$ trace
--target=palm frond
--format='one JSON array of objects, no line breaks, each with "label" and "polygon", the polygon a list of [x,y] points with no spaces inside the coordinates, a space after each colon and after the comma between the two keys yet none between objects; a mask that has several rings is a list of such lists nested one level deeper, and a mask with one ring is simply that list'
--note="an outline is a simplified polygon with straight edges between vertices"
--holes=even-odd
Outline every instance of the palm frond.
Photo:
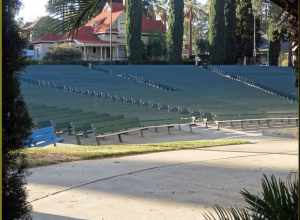
[{"label": "palm frond", "polygon": [[264,174],[262,179],[261,184],[262,191],[257,194],[253,194],[245,189],[241,190],[241,194],[248,205],[244,208],[228,208],[228,209],[217,206],[211,212],[207,212],[203,215],[206,220],[267,220],[271,220],[275,219],[282,220],[298,220],[298,190],[299,182],[297,177],[290,175],[286,182],[272,175],[268,177]]},{"label": "palm frond", "polygon": [[219,206],[215,206],[213,209],[213,211],[207,211],[204,215],[205,220],[251,220],[250,215],[246,209],[240,208],[224,208]]},{"label": "palm frond", "polygon": [[[261,183],[262,191],[261,193],[257,195],[253,194],[248,191],[244,189],[240,192],[243,197],[248,205],[247,209],[256,214],[256,219],[292,219],[297,219],[298,214],[297,210],[298,202],[298,191],[297,193],[298,185],[298,181],[283,182],[280,178],[277,179],[273,174],[270,178],[264,175]],[[295,217],[291,218],[291,213]]]},{"label": "palm frond", "polygon": [[84,24],[103,9],[106,3],[106,0],[49,0],[48,5],[48,10],[52,13],[52,17],[53,17],[62,21],[59,25],[56,26],[56,30],[59,31],[68,32],[74,34],[77,29]]}]

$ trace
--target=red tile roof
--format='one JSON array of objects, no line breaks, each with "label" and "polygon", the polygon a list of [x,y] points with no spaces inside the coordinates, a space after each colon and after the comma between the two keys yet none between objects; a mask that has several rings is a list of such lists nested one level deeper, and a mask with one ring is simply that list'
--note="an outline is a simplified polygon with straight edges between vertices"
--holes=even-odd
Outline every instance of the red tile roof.
[{"label": "red tile roof", "polygon": [[51,43],[59,41],[63,39],[63,36],[61,35],[56,34],[52,33],[46,33],[36,40],[35,39],[32,43],[36,44],[37,43]]},{"label": "red tile roof", "polygon": [[[107,7],[106,7],[96,16],[92,18],[89,22],[87,22],[86,26],[91,26],[94,28],[94,32],[97,33],[103,33],[109,31],[110,25],[110,9]],[[117,19],[123,12],[124,11],[124,7],[122,3],[113,3],[112,18],[112,23],[114,23]]]},{"label": "red tile roof", "polygon": [[[98,38],[96,34],[94,33],[93,28],[94,27],[88,26],[83,26],[79,28],[77,32],[74,33],[73,37],[69,37],[68,34],[65,35],[63,40],[65,41],[68,40],[75,40],[79,42],[79,43],[88,44],[108,44],[109,42],[110,41],[105,41]],[[117,42],[112,42],[113,44]]]},{"label": "red tile roof", "polygon": [[[90,20],[86,25],[86,26],[90,26],[94,27],[94,32],[97,33],[104,33],[109,31],[110,25],[110,9],[107,7],[99,14]],[[142,19],[142,31],[143,33],[160,32],[165,32],[165,26],[161,21],[149,19],[143,16]],[[124,12],[125,8],[122,3],[113,3],[112,20],[113,23],[117,20],[120,15]]]},{"label": "red tile roof", "polygon": [[[77,30],[72,37],[67,33],[63,35],[52,34],[50,33],[44,35],[40,38],[32,42],[33,44],[44,43],[50,43],[61,42],[70,41],[74,40],[84,44],[107,44],[110,42],[108,41],[104,41],[98,38],[94,32],[93,33],[93,28],[89,26],[83,26]],[[111,43],[115,43],[117,42],[113,42]]]},{"label": "red tile roof", "polygon": [[159,32],[164,33],[166,30],[165,25],[159,20],[155,20],[147,19],[147,18],[143,16],[142,19],[142,32],[144,33]]}]

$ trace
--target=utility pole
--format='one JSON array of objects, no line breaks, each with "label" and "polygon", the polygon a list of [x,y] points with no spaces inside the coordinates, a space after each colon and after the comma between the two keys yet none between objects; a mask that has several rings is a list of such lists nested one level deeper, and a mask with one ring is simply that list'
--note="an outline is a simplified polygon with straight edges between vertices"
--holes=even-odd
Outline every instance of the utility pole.
[{"label": "utility pole", "polygon": [[268,44],[267,57],[267,63],[269,67],[270,64],[270,39],[268,39]]},{"label": "utility pole", "polygon": [[189,58],[193,57],[192,56],[192,28],[193,14],[193,10],[192,6],[193,8],[192,3],[189,10]]},{"label": "utility pole", "polygon": [[[266,28],[266,34],[267,36],[268,28],[268,23],[269,7],[270,1],[268,0],[266,0],[262,3],[264,3],[265,16]],[[268,39],[268,35],[267,37],[268,46],[267,55],[267,65],[269,65],[269,58],[270,44],[270,40]]]},{"label": "utility pole", "polygon": [[112,15],[113,7],[112,0],[110,0],[110,7],[111,5],[110,10],[110,63],[112,64],[113,59],[113,55],[112,52],[113,54],[112,47]]},{"label": "utility pole", "polygon": [[65,6],[63,3],[62,8],[62,12],[63,10],[62,16],[63,14],[62,19],[62,32],[64,35],[65,30],[64,26],[65,28],[64,24],[65,20]]},{"label": "utility pole", "polygon": [[254,23],[254,32],[253,47],[253,52],[254,64],[256,64],[256,19],[255,12],[253,13]]}]

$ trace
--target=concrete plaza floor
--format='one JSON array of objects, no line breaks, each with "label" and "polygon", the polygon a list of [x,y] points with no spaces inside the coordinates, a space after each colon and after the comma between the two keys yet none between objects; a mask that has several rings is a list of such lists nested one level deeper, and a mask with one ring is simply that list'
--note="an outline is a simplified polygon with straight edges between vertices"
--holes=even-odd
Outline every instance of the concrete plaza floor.
[{"label": "concrete plaza floor", "polygon": [[29,170],[28,185],[29,200],[33,207],[33,218],[44,220],[86,219],[91,220],[138,220],[149,219],[153,220],[170,219],[202,219],[202,213],[215,204],[224,206],[243,205],[243,201],[239,193],[242,188],[246,188],[252,192],[258,192],[262,174],[273,174],[284,178],[289,174],[297,171],[298,157],[298,145],[297,140],[271,137],[252,137],[255,143],[242,145],[222,146],[202,149],[174,151],[99,160],[81,161],[36,168]]}]

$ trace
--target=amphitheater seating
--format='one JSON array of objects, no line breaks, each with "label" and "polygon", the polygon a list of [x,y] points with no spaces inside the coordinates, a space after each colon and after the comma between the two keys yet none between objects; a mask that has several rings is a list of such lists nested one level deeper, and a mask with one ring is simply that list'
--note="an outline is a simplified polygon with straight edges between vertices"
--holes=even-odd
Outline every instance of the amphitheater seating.
[{"label": "amphitheater seating", "polygon": [[[274,95],[241,83],[233,80],[225,79],[207,69],[186,65],[119,65],[99,66],[104,72],[76,65],[33,65],[27,67],[25,73],[21,75],[27,79],[43,81],[59,87],[37,86],[21,81],[22,93],[26,102],[42,103],[57,106],[61,109],[67,105],[76,109],[78,105],[85,112],[90,111],[90,106],[102,112],[102,105],[106,112],[115,112],[112,114],[129,114],[147,120],[172,118],[173,123],[186,114],[209,112],[217,116],[218,121],[230,114],[237,118],[242,114],[270,114],[274,112],[297,112],[296,103],[288,98],[283,98],[289,89],[293,90],[294,76],[292,69],[275,67],[227,66],[235,73],[241,70],[240,74],[244,74],[244,71],[249,71],[249,76],[245,77],[252,79],[254,76],[265,81],[270,80],[275,83],[267,83],[267,86],[274,86],[276,90],[283,91],[283,95]],[[145,85],[116,77],[120,73],[130,75],[180,89],[175,92],[167,92],[153,88],[145,88]],[[72,113],[72,117],[67,118],[66,112],[72,109],[61,110],[60,116],[66,120],[55,120],[56,128],[60,123],[62,127],[66,127],[67,122],[74,122],[71,118],[80,118],[81,111]],[[36,112],[37,121],[44,120],[45,112]],[[57,109],[50,108],[54,113],[53,117],[57,116]],[[252,73],[257,68],[258,73]]]},{"label": "amphitheater seating", "polygon": [[70,134],[83,133],[84,135],[95,132],[95,134],[99,133],[114,132],[126,129],[140,126],[139,118],[125,118],[124,115],[111,115],[106,113],[84,112],[80,110],[74,110],[72,109],[55,107],[43,105],[29,104],[29,111],[37,128],[42,128],[51,126],[55,127],[56,132],[68,132]]},{"label": "amphitheater seating", "polygon": [[261,84],[275,89],[282,92],[291,94],[296,96],[296,90],[294,86],[295,74],[292,68],[272,66],[258,66],[252,65],[248,66],[230,65],[218,65],[214,66],[226,73],[247,78]]}]

